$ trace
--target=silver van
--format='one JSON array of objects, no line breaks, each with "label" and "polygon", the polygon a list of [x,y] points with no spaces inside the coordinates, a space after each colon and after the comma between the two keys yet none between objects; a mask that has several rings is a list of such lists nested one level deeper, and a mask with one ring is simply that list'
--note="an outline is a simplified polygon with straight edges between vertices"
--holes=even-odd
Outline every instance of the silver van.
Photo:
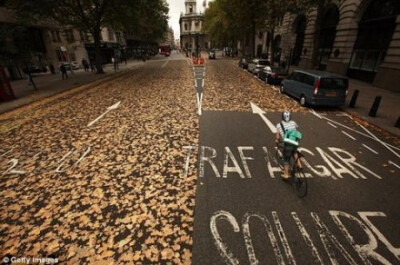
[{"label": "silver van", "polygon": [[326,72],[311,70],[296,70],[288,76],[288,78],[283,81],[280,88],[280,92],[288,94],[300,100],[300,106],[312,105],[337,106],[344,104],[348,91],[348,87],[349,81],[347,77]]}]

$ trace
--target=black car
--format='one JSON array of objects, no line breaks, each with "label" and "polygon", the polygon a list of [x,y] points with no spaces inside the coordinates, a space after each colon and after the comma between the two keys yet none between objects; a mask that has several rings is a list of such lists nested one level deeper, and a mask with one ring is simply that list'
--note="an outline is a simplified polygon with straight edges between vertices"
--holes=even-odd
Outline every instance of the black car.
[{"label": "black car", "polygon": [[267,66],[258,72],[258,76],[261,80],[265,81],[269,84],[274,84],[279,85],[282,81],[287,76],[285,71],[281,68],[276,66]]},{"label": "black car", "polygon": [[238,65],[239,67],[244,69],[248,69],[248,60],[245,58],[241,58],[239,61]]}]

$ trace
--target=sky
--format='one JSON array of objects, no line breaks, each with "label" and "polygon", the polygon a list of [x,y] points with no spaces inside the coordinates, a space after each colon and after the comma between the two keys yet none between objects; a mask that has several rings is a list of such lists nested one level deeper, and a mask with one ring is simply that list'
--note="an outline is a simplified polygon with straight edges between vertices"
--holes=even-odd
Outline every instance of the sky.
[{"label": "sky", "polygon": [[[179,20],[181,12],[185,13],[185,3],[184,5],[185,0],[166,0],[169,5],[169,26],[170,28],[171,26],[174,31],[174,37],[175,39],[179,39],[180,35]],[[203,4],[203,0],[197,0],[197,12],[204,12]],[[207,0],[207,5],[209,1],[210,0]]]}]

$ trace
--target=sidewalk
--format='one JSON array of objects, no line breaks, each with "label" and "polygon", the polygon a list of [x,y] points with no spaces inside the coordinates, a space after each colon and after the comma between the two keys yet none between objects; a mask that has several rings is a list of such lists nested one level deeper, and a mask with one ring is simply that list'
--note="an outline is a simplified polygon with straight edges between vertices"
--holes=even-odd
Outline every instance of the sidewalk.
[{"label": "sidewalk", "polygon": [[[11,84],[17,99],[5,102],[0,102],[0,114],[4,113],[39,100],[43,98],[49,97],[70,89],[102,79],[115,73],[114,71],[113,65],[109,64],[102,67],[106,74],[97,74],[93,72],[85,72],[82,68],[74,72],[75,77],[68,70],[68,79],[62,80],[60,73],[52,74],[50,73],[36,74],[32,77],[38,90],[35,92],[33,85],[28,85],[27,79],[12,81]],[[116,73],[120,73],[144,62],[134,60],[130,60],[127,64],[123,63],[119,65],[119,69]]]},{"label": "sidewalk", "polygon": [[[400,137],[400,129],[394,126],[397,120],[400,116],[400,92],[393,92],[376,87],[371,84],[363,82],[358,80],[350,79],[349,92],[346,100],[346,104],[342,106],[342,109],[347,112],[355,115],[399,137]],[[376,96],[380,96],[382,97],[376,117],[372,117],[368,116],[370,110]],[[350,108],[349,105],[355,89],[360,90],[355,108]]]}]

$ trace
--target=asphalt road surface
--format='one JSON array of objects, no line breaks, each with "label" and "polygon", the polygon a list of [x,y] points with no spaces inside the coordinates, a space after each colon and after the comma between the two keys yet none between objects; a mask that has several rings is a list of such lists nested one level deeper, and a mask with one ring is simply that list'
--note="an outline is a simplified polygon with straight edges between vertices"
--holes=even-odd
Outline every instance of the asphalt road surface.
[{"label": "asphalt road surface", "polygon": [[[281,170],[274,159],[275,153],[273,126],[279,122],[281,113],[272,111],[263,113],[256,109],[253,114],[249,101],[248,111],[208,111],[204,109],[200,121],[199,172],[197,183],[193,256],[192,264],[400,264],[400,193],[400,147],[386,143],[384,138],[371,131],[358,121],[338,110],[299,112],[292,115],[299,125],[303,136],[301,144],[308,184],[308,195],[302,199],[298,198],[292,185],[280,179]],[[207,98],[207,89],[203,92]]]}]

